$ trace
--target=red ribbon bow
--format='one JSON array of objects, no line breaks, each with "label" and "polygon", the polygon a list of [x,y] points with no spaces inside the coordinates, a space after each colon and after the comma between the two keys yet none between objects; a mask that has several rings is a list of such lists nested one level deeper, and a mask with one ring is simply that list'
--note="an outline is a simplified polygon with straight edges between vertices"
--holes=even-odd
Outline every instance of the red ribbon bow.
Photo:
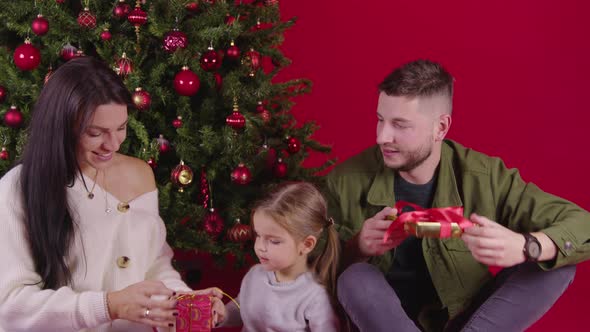
[{"label": "red ribbon bow", "polygon": [[397,231],[404,231],[404,223],[421,221],[428,222],[439,222],[441,225],[440,234],[440,238],[447,238],[451,236],[451,223],[457,223],[462,230],[473,225],[473,223],[467,219],[463,217],[463,207],[461,206],[425,209],[417,205],[404,201],[398,201],[395,205],[395,209],[400,213],[404,207],[408,206],[414,208],[415,210],[399,214],[397,218],[389,227],[384,235],[383,242],[387,242],[393,233]]}]

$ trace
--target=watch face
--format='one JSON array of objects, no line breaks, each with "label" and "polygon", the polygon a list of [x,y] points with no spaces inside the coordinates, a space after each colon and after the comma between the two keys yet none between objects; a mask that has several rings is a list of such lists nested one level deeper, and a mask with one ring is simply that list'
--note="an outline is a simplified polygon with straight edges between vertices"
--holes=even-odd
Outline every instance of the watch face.
[{"label": "watch face", "polygon": [[533,241],[529,242],[527,250],[530,257],[535,258],[535,259],[539,257],[541,252],[539,244]]}]

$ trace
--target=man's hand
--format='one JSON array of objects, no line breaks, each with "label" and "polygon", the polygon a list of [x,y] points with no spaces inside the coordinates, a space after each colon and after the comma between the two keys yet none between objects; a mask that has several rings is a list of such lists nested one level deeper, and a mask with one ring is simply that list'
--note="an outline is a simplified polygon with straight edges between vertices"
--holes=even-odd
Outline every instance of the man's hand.
[{"label": "man's hand", "polygon": [[399,245],[405,238],[405,236],[401,237],[396,234],[392,234],[392,237],[389,238],[387,242],[383,242],[384,235],[389,226],[391,225],[392,221],[385,218],[388,216],[397,214],[397,210],[390,207],[385,207],[385,208],[372,217],[364,221],[360,232],[355,236],[360,254],[365,257],[376,256],[382,255],[386,252]]},{"label": "man's hand", "polygon": [[487,218],[476,214],[471,214],[470,219],[475,225],[465,229],[462,238],[465,243],[470,250],[474,258],[479,262],[490,266],[509,267],[525,262],[525,257],[523,251],[525,240],[524,236],[509,229]]}]

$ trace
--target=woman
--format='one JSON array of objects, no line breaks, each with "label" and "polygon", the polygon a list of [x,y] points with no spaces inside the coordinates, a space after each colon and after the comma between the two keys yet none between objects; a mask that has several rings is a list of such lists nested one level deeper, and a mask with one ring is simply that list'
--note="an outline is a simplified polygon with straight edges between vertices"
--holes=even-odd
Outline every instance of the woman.
[{"label": "woman", "polygon": [[[71,60],[56,70],[40,94],[32,116],[27,143],[21,162],[0,180],[0,263],[3,271],[0,275],[0,330],[13,331],[151,331],[153,327],[172,327],[175,322],[175,292],[190,291],[170,264],[172,252],[166,241],[165,227],[159,216],[156,186],[151,168],[144,161],[116,153],[126,136],[128,117],[127,108],[131,103],[130,94],[117,75],[103,63],[89,56]],[[218,289],[208,289],[200,292],[222,297]]]}]

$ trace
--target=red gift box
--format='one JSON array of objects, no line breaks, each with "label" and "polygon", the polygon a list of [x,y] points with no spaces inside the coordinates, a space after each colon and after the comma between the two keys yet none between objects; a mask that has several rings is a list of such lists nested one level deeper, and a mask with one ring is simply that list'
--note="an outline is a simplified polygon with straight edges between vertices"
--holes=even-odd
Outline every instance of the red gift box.
[{"label": "red gift box", "polygon": [[210,332],[212,325],[211,299],[209,295],[182,294],[184,295],[179,296],[177,300],[177,309],[179,314],[176,319],[176,332]]},{"label": "red gift box", "polygon": [[[420,238],[427,237],[437,238],[460,237],[464,229],[473,225],[471,221],[463,217],[463,206],[425,209],[414,204],[403,201],[398,201],[395,206],[399,214],[397,217],[387,218],[395,221],[389,227],[384,236],[383,242],[386,242],[393,235],[403,232],[405,236],[412,235]],[[401,213],[402,209],[407,206],[414,208],[414,211]]]}]

